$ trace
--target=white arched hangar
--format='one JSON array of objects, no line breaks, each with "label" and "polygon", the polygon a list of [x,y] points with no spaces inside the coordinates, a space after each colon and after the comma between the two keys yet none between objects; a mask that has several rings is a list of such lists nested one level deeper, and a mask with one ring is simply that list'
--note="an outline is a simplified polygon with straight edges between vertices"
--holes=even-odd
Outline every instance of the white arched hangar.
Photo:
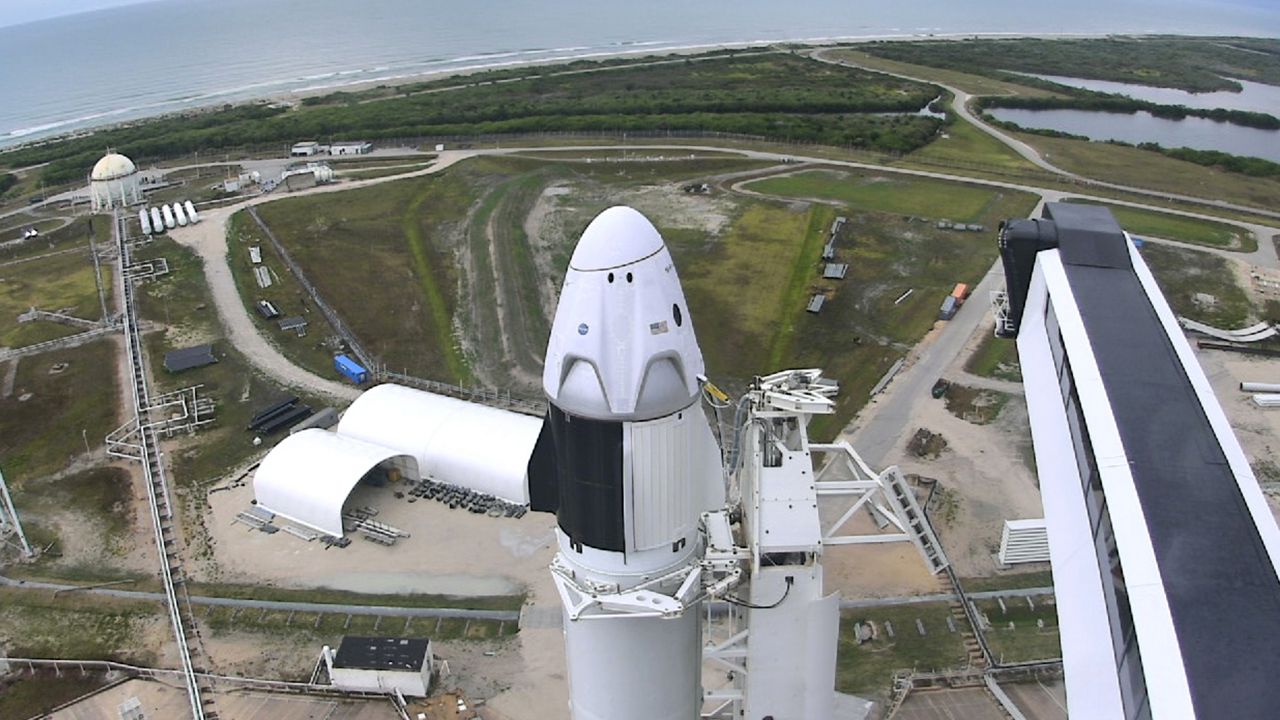
[{"label": "white arched hangar", "polygon": [[291,435],[279,443],[263,460],[254,477],[254,490],[257,504],[264,509],[299,524],[339,538],[344,534],[342,519],[344,507],[358,484],[365,479],[384,479],[398,476],[416,479],[419,475],[416,459],[395,450],[313,428]]},{"label": "white arched hangar", "polygon": [[466,487],[517,504],[528,504],[527,466],[542,427],[542,419],[393,384],[383,384],[366,391],[346,411],[337,428],[338,435],[387,447],[416,459],[421,478]]},{"label": "white arched hangar", "polygon": [[278,516],[334,536],[343,536],[342,509],[362,479],[399,477],[414,481],[425,479],[467,488],[516,504],[528,505],[528,463],[542,428],[542,419],[391,384],[382,384],[365,392],[347,409],[334,432],[310,428],[289,436],[272,449],[259,466],[253,481],[257,504]]}]

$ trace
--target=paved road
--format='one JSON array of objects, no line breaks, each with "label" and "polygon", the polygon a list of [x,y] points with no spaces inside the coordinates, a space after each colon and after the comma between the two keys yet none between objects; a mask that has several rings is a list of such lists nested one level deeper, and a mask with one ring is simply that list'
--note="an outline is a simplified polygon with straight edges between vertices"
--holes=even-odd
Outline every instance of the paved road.
[{"label": "paved road", "polygon": [[[956,595],[948,593],[910,596],[896,596],[876,598],[842,599],[839,604],[841,609],[861,609],[915,605],[933,603],[947,603],[957,599]],[[521,625],[522,629],[536,628],[541,629],[558,628],[562,627],[562,609],[558,606],[529,606],[524,609]],[[1055,593],[1053,586],[1036,587],[967,593],[969,598],[977,600],[1000,598],[1019,598],[1051,596]],[[729,603],[722,601],[714,601],[710,603],[713,612],[724,612],[730,607]]]},{"label": "paved road", "polygon": [[[925,595],[841,600],[840,607],[844,609],[851,609],[896,606],[941,602],[948,602],[958,599],[956,595],[947,593]],[[976,600],[1000,598],[1020,598],[1049,596],[1054,595],[1055,589],[1051,586],[1010,589],[966,593],[969,598]]]},{"label": "paved road", "polygon": [[[285,384],[344,399],[351,399],[359,394],[358,389],[315,375],[293,364],[263,334],[239,296],[228,265],[226,232],[229,219],[239,209],[276,199],[277,195],[265,195],[221,208],[204,211],[202,223],[170,231],[175,240],[194,249],[202,257],[214,300],[230,340],[267,374]],[[808,163],[921,177],[1015,190],[1039,195],[1047,202],[1073,197],[1144,207],[1139,203],[1129,203],[1002,181],[971,178],[924,170],[886,167],[867,163],[798,156],[793,154],[697,145],[647,145],[568,145],[543,148],[539,150],[595,152],[604,149],[651,150],[675,152],[733,152],[745,158],[779,162]],[[924,366],[894,380],[897,386],[930,384],[961,348],[980,317],[985,300],[965,307],[941,334],[936,347],[919,351],[915,366]],[[429,167],[405,174],[319,186],[287,195],[291,197],[341,191],[435,173],[463,160],[479,156],[500,156],[527,152],[527,148],[445,151]],[[1243,223],[1234,223],[1267,239],[1259,242],[1259,250],[1252,254],[1216,252],[1273,268],[1280,268],[1270,237],[1277,229]],[[900,406],[898,399],[886,417],[905,424],[910,407]],[[975,291],[974,296],[983,300],[998,284],[998,280],[989,276]],[[1209,218],[1199,213],[1151,208],[1192,217]],[[877,445],[859,444],[860,448],[877,447],[885,439],[879,431],[873,433]]]},{"label": "paved road", "polygon": [[[240,209],[275,199],[279,195],[264,195],[214,209],[204,210],[202,223],[170,231],[175,240],[195,250],[205,263],[205,270],[217,310],[230,339],[262,371],[286,385],[342,399],[352,399],[360,393],[356,388],[315,375],[289,362],[263,333],[238,295],[227,259],[227,229],[229,218]],[[761,151],[706,145],[651,144],[647,145],[568,145],[536,148],[540,150],[597,152],[603,149],[650,150],[681,152],[731,152],[745,158],[788,163],[798,162],[936,179],[1038,194],[1046,202],[1074,197],[1150,209],[1195,218],[1232,222],[1193,212],[1150,207],[1136,202],[1120,201],[1010,182],[953,175],[947,173]],[[916,362],[894,383],[916,389],[943,368],[964,344],[966,326],[970,332],[976,326],[979,303],[966,307],[940,335],[934,348],[917,352]],[[511,155],[529,151],[527,147],[443,152],[427,168],[398,175],[323,185],[288,195],[292,197],[341,191],[435,173],[467,158],[490,155]],[[1278,229],[1247,223],[1232,223],[1256,235],[1260,249],[1250,255],[1220,250],[1210,252],[1241,258],[1263,267],[1280,268],[1271,237]],[[985,125],[963,106],[969,96],[951,87],[946,88],[956,94],[955,108],[966,120],[974,123],[1036,162],[1038,156],[1032,148]],[[907,407],[896,399],[883,417],[905,421]],[[975,294],[982,299],[997,283],[989,274]],[[386,156],[407,156],[419,154],[414,150],[390,149],[381,151]],[[878,442],[884,440],[880,432],[872,432]],[[278,163],[284,160],[269,160],[262,163]]]},{"label": "paved road", "polygon": [[[366,615],[433,618],[448,618],[505,621],[518,621],[519,611],[480,610],[459,608],[439,608],[273,601],[199,596],[192,595],[189,600],[196,605],[294,612],[313,612],[340,615]],[[165,602],[165,594],[157,592],[134,591],[103,587],[79,589],[80,586],[45,582],[16,580],[0,576],[0,586],[28,589],[44,589],[64,593],[71,591],[130,600]]]},{"label": "paved road", "polygon": [[886,467],[886,461],[917,415],[916,405],[930,398],[930,388],[958,355],[983,318],[989,306],[987,300],[991,292],[1000,288],[1004,281],[1003,270],[998,260],[973,290],[969,301],[963,304],[953,319],[929,335],[908,354],[908,362],[868,410],[841,434],[841,439],[848,441],[872,468]]}]

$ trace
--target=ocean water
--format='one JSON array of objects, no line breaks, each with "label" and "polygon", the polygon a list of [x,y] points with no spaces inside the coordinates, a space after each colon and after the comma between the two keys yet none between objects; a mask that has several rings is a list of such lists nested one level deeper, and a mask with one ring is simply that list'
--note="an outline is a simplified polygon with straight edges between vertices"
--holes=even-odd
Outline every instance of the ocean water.
[{"label": "ocean water", "polygon": [[1280,4],[1259,0],[1083,0],[1050,6],[1018,0],[883,2],[864,0],[702,0],[471,0],[465,3],[422,0],[164,0],[8,27],[0,27],[0,147],[100,125],[185,109],[295,92],[335,89],[354,83],[400,79],[428,72],[630,52],[639,54],[728,43],[980,33],[1182,33],[1280,36]]}]

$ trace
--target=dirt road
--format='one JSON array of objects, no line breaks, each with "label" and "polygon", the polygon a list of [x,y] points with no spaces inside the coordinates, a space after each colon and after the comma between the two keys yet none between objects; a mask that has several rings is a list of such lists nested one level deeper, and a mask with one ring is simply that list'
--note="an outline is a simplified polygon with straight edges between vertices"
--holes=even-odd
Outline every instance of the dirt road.
[{"label": "dirt road", "polygon": [[[358,388],[313,374],[289,361],[259,328],[244,305],[235,284],[228,259],[227,233],[230,219],[237,211],[253,205],[278,199],[279,195],[266,195],[223,208],[203,211],[200,223],[170,230],[169,235],[177,242],[193,250],[203,261],[205,275],[219,316],[229,341],[263,372],[285,385],[344,400],[352,400],[362,392]],[[288,195],[289,197],[348,190],[391,179],[378,178],[369,180],[319,186]],[[420,171],[395,176],[396,180],[438,172],[470,155],[457,153],[444,153],[431,166]]]}]

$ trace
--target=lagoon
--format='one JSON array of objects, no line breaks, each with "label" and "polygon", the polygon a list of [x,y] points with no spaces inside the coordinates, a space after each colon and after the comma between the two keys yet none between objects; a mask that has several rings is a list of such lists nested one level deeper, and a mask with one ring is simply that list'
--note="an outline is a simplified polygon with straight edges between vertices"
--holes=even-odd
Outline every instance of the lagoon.
[{"label": "lagoon", "polygon": [[1128,114],[1078,110],[1037,110],[1006,108],[993,108],[986,111],[994,118],[1028,128],[1050,129],[1087,137],[1093,140],[1117,140],[1134,144],[1153,142],[1168,148],[1187,147],[1200,150],[1215,150],[1236,155],[1257,157],[1280,163],[1280,131],[1251,128],[1195,117],[1174,120],[1156,117],[1144,111]]},{"label": "lagoon", "polygon": [[1189,108],[1208,109],[1220,108],[1265,113],[1280,117],[1280,87],[1239,79],[1233,79],[1243,87],[1241,92],[1224,91],[1201,93],[1192,93],[1184,90],[1118,82],[1049,75],[1034,74],[1030,76],[1063,85],[1100,92],[1123,95],[1139,100],[1168,105],[1181,105]]}]

